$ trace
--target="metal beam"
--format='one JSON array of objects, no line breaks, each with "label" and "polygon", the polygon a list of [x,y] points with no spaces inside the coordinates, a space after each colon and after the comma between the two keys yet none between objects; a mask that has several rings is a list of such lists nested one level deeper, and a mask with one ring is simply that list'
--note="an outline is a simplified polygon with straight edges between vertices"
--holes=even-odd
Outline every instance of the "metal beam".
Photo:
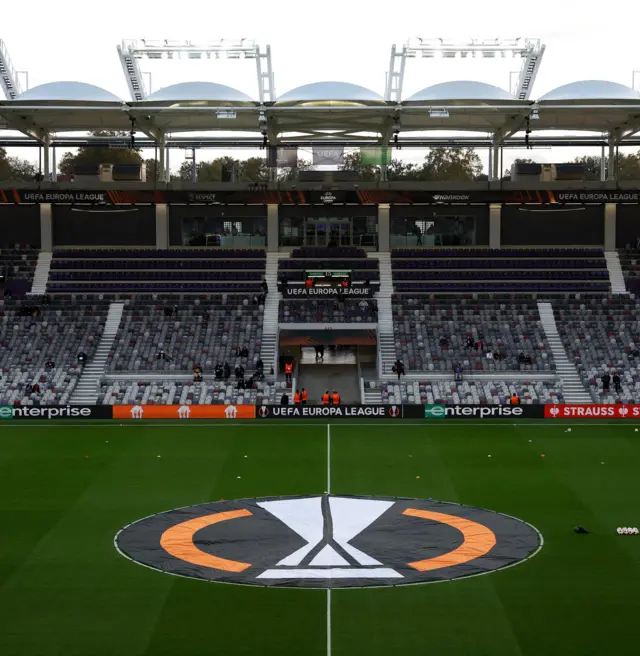
[{"label": "metal beam", "polygon": [[48,136],[47,132],[36,124],[30,119],[17,115],[14,112],[4,111],[0,105],[0,112],[9,129],[17,131],[38,141],[39,145],[45,142]]},{"label": "metal beam", "polygon": [[9,55],[6,44],[0,38],[0,86],[3,90],[6,98],[9,100],[16,100],[22,91],[19,81],[17,72],[14,68]]},{"label": "metal beam", "polygon": [[128,42],[123,41],[122,45],[117,45],[117,50],[130,93],[132,101],[143,101],[147,97],[147,93],[142,72],[141,71],[136,56],[129,49]]},{"label": "metal beam", "polygon": [[137,80],[136,85],[145,91],[137,60],[144,58],[156,61],[167,59],[181,59],[184,55],[187,60],[218,59],[241,60],[256,59],[259,102],[275,101],[275,88],[270,46],[266,46],[263,53],[256,41],[249,39],[238,40],[222,39],[205,43],[197,43],[190,40],[151,39],[123,40],[118,51],[132,95],[135,100],[145,99],[135,97],[133,80]]},{"label": "metal beam", "polygon": [[523,55],[522,65],[514,95],[520,100],[524,101],[530,98],[534,83],[541,65],[542,60],[546,47],[538,41],[531,41],[528,48],[527,53]]}]

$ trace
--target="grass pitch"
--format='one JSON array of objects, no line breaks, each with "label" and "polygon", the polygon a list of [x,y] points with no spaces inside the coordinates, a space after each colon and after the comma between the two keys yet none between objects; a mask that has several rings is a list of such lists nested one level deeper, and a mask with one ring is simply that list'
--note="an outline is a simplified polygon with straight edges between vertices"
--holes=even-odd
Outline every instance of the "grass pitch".
[{"label": "grass pitch", "polygon": [[[459,502],[501,512],[528,521],[544,535],[544,546],[536,558],[509,569],[474,578],[435,584],[382,589],[332,590],[329,619],[326,591],[233,586],[167,576],[125,560],[114,548],[113,538],[123,525],[157,512],[220,499],[323,493],[327,488],[327,424],[269,422],[243,424],[46,424],[6,423],[0,426],[0,655],[5,656],[198,656],[222,654],[370,656],[387,655],[579,656],[624,653],[636,642],[640,592],[640,537],[615,535],[616,526],[640,526],[640,435],[633,424],[567,424],[547,422],[537,424],[423,423],[335,423],[331,425],[331,491],[335,494],[402,496]],[[576,536],[571,529],[580,523],[592,534]]]}]

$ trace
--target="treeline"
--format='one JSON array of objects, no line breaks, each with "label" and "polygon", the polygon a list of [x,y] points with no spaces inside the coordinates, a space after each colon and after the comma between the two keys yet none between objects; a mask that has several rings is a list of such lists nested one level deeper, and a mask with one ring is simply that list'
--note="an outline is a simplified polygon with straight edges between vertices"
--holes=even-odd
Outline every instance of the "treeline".
[{"label": "treeline", "polygon": [[[473,148],[437,147],[429,150],[421,163],[405,162],[399,159],[392,159],[387,168],[387,178],[391,181],[439,181],[462,182],[487,180],[480,157]],[[203,160],[196,163],[196,181],[201,182],[239,182],[266,183],[270,177],[266,158],[256,157],[240,160],[230,156],[224,156],[209,160]],[[147,180],[157,179],[158,164],[155,159],[144,159],[140,149],[129,149],[102,147],[80,147],[76,153],[66,152],[61,159],[58,168],[60,174],[73,175],[77,166],[95,164],[146,164]],[[27,160],[8,156],[6,150],[0,148],[0,181],[35,180],[38,173],[38,168]],[[379,178],[379,167],[364,163],[358,151],[344,154],[341,169],[358,173],[364,181],[373,181]],[[634,154],[619,154],[615,163],[619,180],[640,180],[640,151]],[[582,156],[574,159],[573,163],[583,164],[585,171],[585,180],[600,181],[600,157]],[[296,179],[298,171],[313,170],[313,165],[307,160],[299,159],[297,169],[279,169],[278,179],[284,181]],[[189,181],[193,179],[193,162],[184,160],[176,173],[171,175],[171,179]],[[127,137],[125,133],[101,131],[92,133],[99,136],[112,136]],[[510,170],[503,172],[503,179],[509,180]],[[533,162],[533,159],[516,159],[515,162]]]}]

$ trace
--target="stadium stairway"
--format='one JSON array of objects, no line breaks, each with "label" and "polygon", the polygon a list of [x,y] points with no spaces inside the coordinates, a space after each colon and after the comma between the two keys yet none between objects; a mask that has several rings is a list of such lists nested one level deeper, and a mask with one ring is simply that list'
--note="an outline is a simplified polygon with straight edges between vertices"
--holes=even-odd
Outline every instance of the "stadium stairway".
[{"label": "stadium stairway", "polygon": [[392,305],[393,283],[391,263],[391,256],[389,252],[368,252],[368,258],[377,258],[379,262],[380,284],[380,289],[375,296],[377,300],[378,308],[378,329],[379,345],[382,362],[394,363],[396,359],[395,341],[393,324]]},{"label": "stadium stairway", "polygon": [[542,325],[549,342],[556,366],[556,371],[562,381],[565,399],[567,403],[592,403],[591,397],[583,385],[575,367],[568,359],[558,331],[551,303],[547,302],[538,302],[538,308]]},{"label": "stadium stairway", "polygon": [[41,251],[39,254],[34,274],[30,295],[43,296],[46,292],[46,288],[49,276],[53,254],[52,252],[45,252]]},{"label": "stadium stairway", "polygon": [[277,373],[276,357],[278,346],[279,306],[282,295],[278,290],[278,274],[279,260],[289,258],[289,253],[267,252],[265,278],[269,290],[265,302],[261,351],[260,355],[267,372],[273,366]]},{"label": "stadium stairway", "polygon": [[84,368],[77,385],[70,399],[71,404],[82,405],[90,405],[95,403],[98,396],[98,386],[104,371],[111,348],[121,322],[125,304],[121,302],[112,302],[110,305],[103,333],[94,357]]},{"label": "stadium stairway", "polygon": [[628,294],[618,253],[617,251],[607,251],[605,254],[605,259],[607,263],[607,267],[609,274],[612,294]]}]

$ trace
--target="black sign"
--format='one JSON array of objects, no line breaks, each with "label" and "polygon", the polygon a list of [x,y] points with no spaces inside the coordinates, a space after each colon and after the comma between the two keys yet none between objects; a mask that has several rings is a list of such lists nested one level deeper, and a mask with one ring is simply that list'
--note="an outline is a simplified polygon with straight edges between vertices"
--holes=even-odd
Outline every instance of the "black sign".
[{"label": "black sign", "polygon": [[365,298],[363,299],[373,298],[375,291],[374,287],[362,285],[363,286],[339,287],[312,287],[308,288],[303,285],[298,286],[294,286],[289,283],[281,289],[284,298],[288,299],[321,298],[334,298],[343,297],[356,299],[357,298]]},{"label": "black sign", "polygon": [[19,406],[17,407],[6,405],[0,407],[0,421],[7,420],[7,421],[27,419],[53,420],[62,419],[112,419],[112,406],[108,405],[92,406],[78,406],[74,405],[58,406]]},{"label": "black sign", "polygon": [[173,190],[124,190],[0,189],[0,203],[12,204],[23,203],[96,204],[100,205],[137,204],[227,204],[264,205],[273,204],[296,205],[337,205],[344,204],[367,205],[390,204],[462,205],[469,204],[548,204],[622,203],[640,203],[640,189],[610,190],[511,190],[491,189],[454,192],[445,192],[414,190],[333,190],[329,192],[318,190],[298,190],[284,191],[264,189],[248,190],[197,191]]},{"label": "black sign", "polygon": [[539,419],[544,418],[544,405],[458,405],[432,404],[419,407],[423,410],[423,418],[431,420],[464,419],[484,420],[489,419],[508,419],[512,420],[523,419]]},{"label": "black sign", "polygon": [[365,418],[390,419],[403,418],[403,406],[399,405],[281,405],[274,406],[257,406],[256,411],[256,417],[264,419],[306,419]]}]

